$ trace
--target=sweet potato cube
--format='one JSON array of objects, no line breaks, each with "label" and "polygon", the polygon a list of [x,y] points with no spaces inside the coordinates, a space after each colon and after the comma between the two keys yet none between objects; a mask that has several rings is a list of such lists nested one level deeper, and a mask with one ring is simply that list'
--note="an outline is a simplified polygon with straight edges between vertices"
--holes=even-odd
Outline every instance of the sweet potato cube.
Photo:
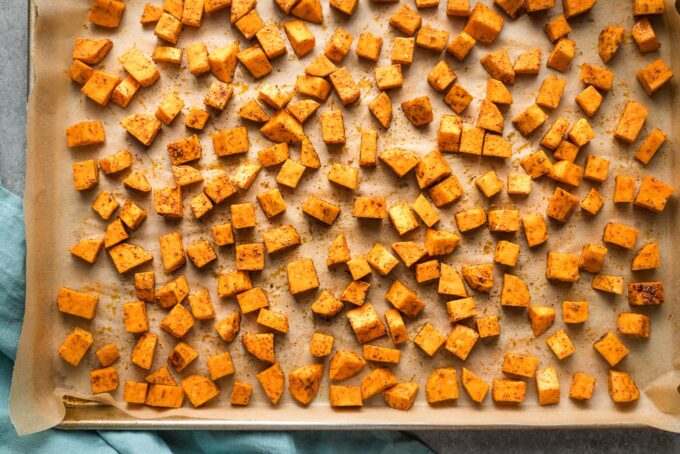
[{"label": "sweet potato cube", "polygon": [[56,302],[58,310],[63,313],[91,320],[95,318],[99,296],[78,291],[62,287],[59,291]]},{"label": "sweet potato cube", "polygon": [[571,355],[576,351],[568,335],[564,329],[560,329],[546,339],[546,342],[558,359],[561,360]]},{"label": "sweet potato cube", "polygon": [[284,25],[284,30],[293,49],[298,58],[300,58],[312,51],[315,46],[315,37],[305,23],[301,21],[296,20],[287,22]]},{"label": "sweet potato cube", "polygon": [[663,303],[665,296],[662,281],[652,281],[650,282],[635,282],[629,284],[628,289],[629,304],[632,306],[651,305],[657,305]]},{"label": "sweet potato cube", "polygon": [[336,63],[339,63],[349,51],[354,38],[352,35],[342,28],[335,29],[330,37],[325,49],[324,54],[327,58]]},{"label": "sweet potato cube", "polygon": [[426,384],[426,398],[428,403],[435,403],[458,399],[459,395],[457,376],[456,369],[447,367],[434,370],[428,377]]},{"label": "sweet potato cube", "polygon": [[324,364],[313,364],[298,368],[290,372],[288,377],[289,383],[289,390],[292,396],[299,402],[304,405],[309,404],[317,395],[323,375],[324,369]]},{"label": "sweet potato cube", "polygon": [[465,31],[461,31],[457,36],[452,39],[447,48],[447,52],[452,55],[458,60],[460,61],[464,60],[469,53],[476,44],[476,39],[475,39],[467,33]]},{"label": "sweet potato cube", "polygon": [[464,32],[468,34],[475,39],[484,43],[489,44],[493,43],[497,36],[502,30],[504,20],[502,16],[482,3],[477,3],[473,9],[464,28]]},{"label": "sweet potato cube", "polygon": [[354,352],[349,350],[337,350],[329,362],[329,378],[333,381],[340,381],[345,380],[354,376],[361,372],[366,364],[365,360],[360,356]]},{"label": "sweet potato cube", "polygon": [[170,311],[161,321],[160,326],[161,328],[171,334],[174,338],[181,339],[192,328],[195,322],[194,318],[190,312],[180,304],[176,304]]},{"label": "sweet potato cube", "polygon": [[619,122],[614,133],[614,137],[627,143],[632,143],[636,141],[649,113],[649,109],[642,104],[636,101],[628,101],[622,112]]},{"label": "sweet potato cube", "polygon": [[417,229],[420,225],[411,210],[408,204],[402,202],[392,206],[388,211],[388,215],[393,226],[399,235],[401,236],[413,230]]},{"label": "sweet potato cube", "polygon": [[119,376],[115,367],[107,367],[105,368],[97,369],[90,372],[90,380],[92,393],[95,394],[115,391],[119,385]]},{"label": "sweet potato cube", "polygon": [[98,185],[99,181],[99,171],[96,160],[86,160],[72,163],[73,173],[73,179],[74,189],[78,191],[83,191],[88,190]]},{"label": "sweet potato cube", "polygon": [[285,376],[279,363],[277,363],[257,374],[256,377],[266,394],[274,405],[276,405],[280,399],[283,393],[285,384]]},{"label": "sweet potato cube", "polygon": [[574,57],[576,52],[576,42],[564,36],[556,41],[547,61],[547,67],[560,72],[566,72],[569,68],[570,64]]},{"label": "sweet potato cube", "polygon": [[404,411],[410,410],[414,403],[419,386],[418,383],[408,382],[406,383],[400,383],[383,391],[383,397],[387,406],[396,409]]},{"label": "sweet potato cube", "polygon": [[259,310],[259,309],[269,307],[269,300],[267,294],[259,287],[255,287],[236,294],[237,301],[242,313],[245,314]]},{"label": "sweet potato cube", "polygon": [[287,268],[288,284],[291,294],[296,295],[320,287],[312,259],[301,259],[288,263]]},{"label": "sweet potato cube", "polygon": [[550,21],[545,25],[544,30],[549,40],[553,43],[559,39],[569,34],[572,30],[563,14],[556,17]]},{"label": "sweet potato cube", "polygon": [[629,351],[626,347],[612,332],[609,331],[601,336],[593,345],[598,352],[612,367],[619,363],[624,357],[628,355]]},{"label": "sweet potato cube", "polygon": [[370,398],[397,384],[398,381],[395,375],[387,368],[376,368],[362,378],[360,390],[361,390],[361,399],[365,400]]},{"label": "sweet potato cube", "polygon": [[219,321],[215,323],[215,329],[220,337],[226,342],[232,342],[238,333],[240,329],[240,322],[241,318],[239,312],[232,312],[230,315]]},{"label": "sweet potato cube", "polygon": [[267,56],[261,48],[256,46],[243,50],[237,54],[237,58],[240,63],[246,67],[246,68],[255,79],[259,79],[270,73],[273,68]]},{"label": "sweet potato cube", "polygon": [[640,392],[632,378],[628,373],[621,371],[609,370],[608,381],[608,388],[610,396],[615,403],[627,403],[635,401],[639,399]]},{"label": "sweet potato cube", "polygon": [[489,293],[493,287],[493,264],[483,264],[481,265],[477,265],[463,266],[461,273],[466,283],[473,289],[483,293]]},{"label": "sweet potato cube", "polygon": [[227,297],[236,295],[236,294],[244,292],[253,288],[251,280],[248,273],[245,271],[235,271],[219,276],[218,281],[218,295],[221,297]]},{"label": "sweet potato cube", "polygon": [[168,309],[175,305],[180,304],[189,293],[189,286],[187,282],[186,277],[182,275],[168,282],[156,292],[156,299],[158,304],[164,309]]},{"label": "sweet potato cube", "polygon": [[127,379],[124,384],[124,390],[123,399],[126,403],[131,404],[144,404],[145,402],[149,384],[141,382],[134,382]]},{"label": "sweet potato cube", "polygon": [[129,133],[147,147],[151,145],[161,129],[161,123],[154,115],[146,114],[134,114],[123,119],[120,124]]},{"label": "sweet potato cube", "polygon": [[432,324],[428,322],[423,326],[414,339],[413,342],[425,352],[430,357],[434,356],[440,348],[445,343],[447,338],[436,329]]},{"label": "sweet potato cube", "polygon": [[336,315],[344,308],[344,304],[337,299],[330,293],[324,289],[321,293],[317,300],[312,304],[311,309],[314,314],[324,317],[330,318]]},{"label": "sweet potato cube", "polygon": [[658,59],[636,73],[636,77],[646,93],[650,96],[668,83],[673,76],[673,73],[671,69],[662,59]]},{"label": "sweet potato cube", "polygon": [[[383,38],[375,35],[369,32],[360,33],[357,43],[356,52],[359,57],[375,62],[377,62],[379,57],[383,42]],[[343,1],[341,0],[331,0],[331,6],[333,6],[333,1]],[[357,5],[358,1],[356,1]]]},{"label": "sweet potato cube", "polygon": [[528,316],[532,330],[535,336],[538,337],[553,325],[555,318],[556,312],[553,308],[545,306],[529,306]]},{"label": "sweet potato cube", "polygon": [[626,249],[633,249],[636,243],[639,230],[625,225],[621,223],[614,222],[610,222],[606,224],[603,235],[603,242],[616,245]]},{"label": "sweet potato cube", "polygon": [[65,361],[75,367],[79,364],[93,343],[93,337],[91,333],[80,328],[75,327],[67,336],[58,349],[58,355]]},{"label": "sweet potato cube", "polygon": [[334,341],[334,337],[332,336],[317,332],[314,332],[311,339],[310,344],[310,352],[313,356],[318,357],[323,357],[328,356],[331,352],[333,347]]},{"label": "sweet potato cube", "polygon": [[152,366],[158,342],[158,335],[151,333],[144,333],[137,341],[131,353],[131,362],[144,369],[149,370]]},{"label": "sweet potato cube", "polygon": [[634,201],[634,205],[656,213],[663,211],[669,199],[674,191],[673,187],[662,182],[650,176],[646,176],[643,180]]},{"label": "sweet potato cube", "polygon": [[467,369],[462,367],[461,381],[466,391],[472,400],[478,403],[482,402],[486,396],[489,388],[489,385],[480,378]]},{"label": "sweet potato cube", "polygon": [[194,407],[200,407],[210,400],[218,396],[220,392],[219,388],[217,386],[210,378],[194,374],[188,376],[181,381],[182,388]]},{"label": "sweet potato cube", "polygon": [[257,323],[268,328],[272,329],[276,331],[284,334],[288,332],[288,319],[285,315],[277,313],[265,308],[263,308],[259,311],[257,319]]},{"label": "sweet potato cube", "polygon": [[501,306],[520,307],[529,307],[530,303],[530,294],[527,286],[522,279],[516,276],[506,273],[504,275],[501,296]]},{"label": "sweet potato cube", "polygon": [[362,344],[376,339],[386,334],[385,326],[381,321],[376,310],[371,303],[367,303],[358,308],[348,311],[347,316],[358,341]]},{"label": "sweet potato cube", "polygon": [[473,329],[461,324],[455,324],[446,341],[445,348],[447,350],[463,361],[465,361],[479,338],[479,334]]},{"label": "sweet potato cube", "polygon": [[123,310],[125,331],[129,333],[144,333],[149,331],[149,321],[146,308],[146,303],[143,301],[137,301],[133,302],[124,303]]},{"label": "sweet potato cube", "polygon": [[85,121],[74,124],[66,128],[66,136],[67,146],[73,148],[103,143],[106,140],[104,127],[102,122],[98,120],[93,121]]},{"label": "sweet potato cube", "polygon": [[550,405],[559,403],[560,399],[560,387],[557,373],[554,367],[547,367],[536,372],[536,385],[539,403],[541,405]]},{"label": "sweet potato cube", "polygon": [[114,343],[110,343],[97,350],[97,358],[102,367],[107,367],[116,362],[120,357],[120,351],[118,350],[118,346]]},{"label": "sweet potato cube", "polygon": [[162,216],[170,218],[181,218],[183,214],[182,192],[180,187],[169,187],[165,188],[153,189],[154,208],[156,213]]},{"label": "sweet potato cube", "polygon": [[592,396],[595,386],[596,381],[595,378],[582,372],[577,372],[573,375],[568,397],[578,400],[589,400]]},{"label": "sweet potato cube", "polygon": [[117,28],[121,20],[126,5],[122,1],[116,0],[94,0],[88,13],[87,20],[93,24],[97,25],[104,28]]},{"label": "sweet potato cube", "polygon": [[116,269],[120,274],[124,274],[135,268],[153,260],[153,255],[148,251],[138,246],[127,243],[121,243],[112,247],[108,251]]},{"label": "sweet potato cube", "polygon": [[357,386],[345,386],[329,385],[329,399],[331,407],[357,407],[363,405],[361,387]]}]

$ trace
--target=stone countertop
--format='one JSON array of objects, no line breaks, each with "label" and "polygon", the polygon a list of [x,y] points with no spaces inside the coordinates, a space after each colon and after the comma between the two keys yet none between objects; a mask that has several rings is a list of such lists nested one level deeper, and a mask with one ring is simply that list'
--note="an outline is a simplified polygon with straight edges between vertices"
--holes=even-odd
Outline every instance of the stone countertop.
[{"label": "stone countertop", "polygon": [[[542,452],[548,449],[553,453],[579,452],[583,454],[606,452],[624,452],[628,454],[658,452],[680,452],[680,436],[653,429],[560,430],[536,429],[532,430],[427,431],[407,432],[411,436],[420,440],[437,452],[490,452],[519,453]],[[26,103],[28,88],[27,63],[28,35],[28,11],[27,2],[15,0],[0,0],[0,11],[4,12],[0,17],[0,63],[0,97],[3,106],[0,118],[0,129],[3,133],[0,155],[0,181],[4,187],[18,194],[23,194],[25,171],[25,137]]]}]

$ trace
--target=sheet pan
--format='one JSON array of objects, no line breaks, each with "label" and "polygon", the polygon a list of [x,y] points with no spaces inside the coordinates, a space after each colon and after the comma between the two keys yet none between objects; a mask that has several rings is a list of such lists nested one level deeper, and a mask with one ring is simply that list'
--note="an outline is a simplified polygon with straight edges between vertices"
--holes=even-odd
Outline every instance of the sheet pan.
[{"label": "sheet pan", "polygon": [[[515,239],[523,245],[519,266],[512,271],[530,282],[533,302],[558,308],[563,299],[580,297],[591,302],[591,319],[581,331],[569,331],[578,353],[559,365],[541,338],[533,339],[524,315],[501,310],[498,303],[503,269],[495,268],[496,285],[489,298],[474,294],[484,314],[501,314],[503,333],[495,344],[477,346],[465,364],[443,351],[430,361],[411,343],[403,351],[403,362],[394,370],[400,378],[417,380],[421,386],[415,406],[408,414],[387,409],[377,396],[361,410],[335,411],[327,405],[326,379],[319,395],[309,408],[299,407],[287,393],[277,409],[270,405],[253,377],[263,366],[245,355],[238,341],[224,345],[209,325],[197,326],[188,341],[202,352],[192,371],[205,372],[204,360],[207,355],[229,348],[237,366],[236,379],[250,382],[256,387],[250,408],[236,409],[224,404],[234,378],[219,382],[223,395],[208,408],[165,411],[128,408],[120,396],[88,396],[87,369],[96,367],[93,354],[76,371],[59,362],[54,352],[68,330],[82,323],[60,316],[52,305],[58,288],[64,285],[101,292],[98,319],[89,327],[96,332],[95,348],[116,339],[124,355],[118,365],[122,378],[144,376],[127,362],[133,339],[120,329],[120,305],[133,298],[129,277],[122,285],[105,253],[91,269],[72,260],[66,250],[76,239],[102,234],[104,226],[88,208],[95,194],[77,195],[69,184],[72,160],[104,156],[127,146],[135,153],[135,170],[144,169],[154,185],[170,185],[171,175],[165,157],[165,143],[185,135],[180,118],[147,151],[127,136],[116,124],[125,115],[139,111],[153,112],[163,92],[181,89],[188,105],[198,105],[209,78],[198,80],[161,63],[162,82],[137,97],[126,111],[93,106],[64,75],[75,36],[111,36],[115,45],[103,68],[117,72],[115,58],[133,44],[150,55],[157,42],[151,31],[137,23],[143,2],[129,2],[120,31],[109,33],[83,26],[89,2],[36,1],[37,15],[32,24],[32,66],[34,73],[29,108],[26,197],[27,261],[27,308],[10,401],[13,420],[19,433],[29,433],[58,425],[64,428],[219,428],[223,429],[390,428],[400,429],[544,426],[651,426],[680,432],[680,412],[677,307],[674,303],[678,254],[673,228],[678,218],[675,200],[660,217],[608,205],[594,220],[577,213],[566,227],[552,225],[549,245],[529,251],[519,233]],[[305,348],[313,328],[336,335],[336,347],[359,349],[342,315],[333,324],[312,319],[308,311],[313,295],[296,301],[287,294],[282,266],[294,257],[313,256],[322,287],[339,293],[351,278],[343,271],[328,272],[324,265],[326,246],[338,231],[346,231],[353,253],[365,253],[377,239],[385,245],[397,240],[386,219],[378,232],[376,224],[356,223],[351,217],[352,195],[330,186],[325,177],[331,162],[356,162],[361,127],[378,128],[365,107],[378,92],[372,85],[372,66],[358,61],[353,51],[342,61],[362,84],[361,102],[344,111],[349,143],[342,150],[328,149],[320,142],[318,119],[305,126],[325,165],[319,171],[307,173],[297,191],[283,192],[289,207],[282,223],[294,223],[303,236],[304,246],[271,260],[256,282],[267,286],[274,308],[289,315],[292,331],[277,343],[277,353],[285,371],[313,361]],[[663,279],[669,296],[666,304],[650,313],[654,332],[649,342],[624,341],[632,351],[621,367],[630,372],[644,392],[640,401],[631,407],[615,406],[606,393],[606,366],[592,349],[592,342],[613,325],[617,313],[628,308],[624,297],[608,298],[589,289],[591,276],[583,272],[579,284],[568,286],[547,285],[542,277],[547,249],[578,253],[583,243],[598,240],[605,223],[614,218],[641,227],[640,244],[657,238],[662,244],[664,267],[648,277]],[[648,172],[668,182],[677,182],[678,162],[672,151],[678,144],[677,89],[673,86],[649,99],[634,80],[633,73],[653,56],[640,56],[629,37],[611,65],[618,76],[594,123],[598,136],[579,157],[592,153],[612,159],[611,178],[599,189],[608,196],[613,192],[613,174],[626,171],[639,177]],[[532,382],[526,402],[515,409],[492,404],[489,400],[479,407],[462,396],[454,406],[429,407],[424,399],[424,380],[433,368],[448,365],[468,367],[488,381],[501,376],[500,363],[504,351],[526,352],[540,356],[542,366],[556,364],[563,390],[559,406],[538,408]],[[515,133],[508,121],[532,102],[541,80],[552,71],[542,68],[540,76],[521,78],[512,90],[515,102],[506,114],[506,134],[513,141],[515,155],[506,162],[479,161],[456,155],[446,156],[467,191],[464,199],[442,211],[442,227],[455,229],[453,213],[479,204],[486,206],[471,181],[483,170],[495,169],[502,177],[519,169],[518,160],[535,149],[545,127],[526,140]],[[397,107],[401,101],[426,93],[432,98],[436,118],[450,110],[426,84],[425,75],[440,57],[417,49],[415,64],[407,70],[405,87],[391,95],[396,115],[389,133],[380,134],[379,149],[401,146],[424,154],[435,146],[437,121],[424,130],[414,130]],[[550,116],[580,117],[572,98],[581,90],[575,73],[580,63],[597,63],[597,32],[608,23],[632,26],[628,2],[600,1],[592,14],[572,21],[578,49],[561,108]],[[625,99],[638,99],[654,109],[643,134],[658,126],[669,134],[669,142],[646,170],[629,159],[635,148],[622,146],[610,136]],[[347,21],[323,4],[327,25],[313,28],[318,41],[313,56],[321,52],[332,29],[341,25],[356,36],[366,28],[385,36],[380,65],[388,63],[392,38],[399,35],[385,24],[395,6],[362,2],[353,20]],[[512,57],[535,44],[547,55],[550,46],[540,30],[547,17],[540,15],[507,22],[496,48],[507,47]],[[417,194],[414,181],[398,181],[385,168],[362,172],[360,194],[389,195],[389,203],[413,200]],[[88,118],[103,118],[107,132],[107,145],[90,151],[68,151],[63,140],[64,126]],[[477,60],[492,48],[478,46],[462,65],[445,56],[475,99],[462,118],[474,123],[487,77]],[[427,320],[448,333],[445,308],[433,288],[416,286],[411,272],[401,265],[394,273],[428,301],[424,315],[408,325],[412,338]],[[184,270],[193,290],[204,286],[210,290],[220,318],[236,308],[235,301],[217,299],[213,274],[233,268],[233,249],[220,250],[219,264],[208,272],[198,272],[189,264]],[[339,221],[329,229],[303,218],[298,208],[309,192],[337,201],[343,208]],[[458,265],[490,262],[495,238],[486,231],[464,236],[463,246],[445,261]],[[212,48],[235,40],[223,12],[208,18],[199,32],[183,31],[178,47],[202,39]],[[662,41],[661,55],[678,72],[679,20],[669,0],[667,17],[653,22]],[[237,125],[236,108],[255,95],[260,84],[239,68],[236,95],[226,112],[212,120],[208,130]],[[572,372],[585,369],[599,379],[594,399],[583,406],[565,397]],[[293,89],[294,78],[313,57],[297,60],[289,47],[288,56],[274,60],[275,72],[263,81]],[[500,197],[492,206],[517,206],[523,212],[543,212],[553,182],[537,181],[528,200]],[[175,229],[152,214],[132,241],[157,252],[157,234]],[[208,236],[206,227],[228,217],[222,206],[204,223],[181,221],[188,240]],[[207,175],[219,168],[233,169],[240,160],[217,161],[212,155],[208,134],[204,133],[201,168]],[[425,23],[436,23],[456,34],[465,21],[445,17],[442,4],[437,11],[422,10]],[[629,254],[611,251],[605,271],[631,279]],[[369,298],[381,314],[388,306],[383,297],[392,280],[373,277]],[[276,174],[265,170],[252,189],[237,200],[251,201]],[[281,23],[283,15],[273,5],[261,3],[256,7],[265,20]],[[120,200],[127,196],[119,181],[103,178],[99,189],[113,189]],[[250,158],[268,143],[252,129]],[[154,367],[160,365],[172,341],[161,332],[161,344]],[[153,265],[160,283],[169,279],[156,259]],[[321,110],[341,106],[333,94]],[[256,330],[254,320],[246,318],[243,331]],[[152,211],[151,199],[132,198]],[[157,325],[162,311],[150,311],[151,320]],[[575,193],[583,197],[590,185],[585,182]],[[270,226],[260,212],[258,230]]]}]

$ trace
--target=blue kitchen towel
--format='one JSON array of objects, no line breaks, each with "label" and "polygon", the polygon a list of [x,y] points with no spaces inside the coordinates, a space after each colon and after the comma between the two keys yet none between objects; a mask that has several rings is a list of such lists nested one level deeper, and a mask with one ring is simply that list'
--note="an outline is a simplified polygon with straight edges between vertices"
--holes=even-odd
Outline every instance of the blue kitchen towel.
[{"label": "blue kitchen towel", "polygon": [[13,364],[16,355],[23,317],[25,282],[25,238],[23,226],[22,199],[0,187],[0,444],[3,453],[52,452],[61,454],[74,452],[165,453],[227,453],[238,452],[273,453],[304,452],[375,453],[425,453],[431,451],[419,442],[397,431],[306,431],[284,432],[175,431],[70,431],[50,430],[18,438],[11,423],[8,407],[8,400]]}]

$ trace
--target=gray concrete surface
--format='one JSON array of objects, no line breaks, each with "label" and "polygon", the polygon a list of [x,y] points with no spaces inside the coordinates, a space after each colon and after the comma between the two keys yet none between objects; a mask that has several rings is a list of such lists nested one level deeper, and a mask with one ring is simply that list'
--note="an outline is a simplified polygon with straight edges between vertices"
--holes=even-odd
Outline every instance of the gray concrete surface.
[{"label": "gray concrete surface", "polygon": [[[559,453],[578,452],[582,454],[606,452],[647,453],[665,453],[680,452],[680,436],[652,429],[624,430],[553,430],[538,429],[532,430],[431,431],[409,432],[409,435],[419,439],[438,452],[504,452],[505,454],[543,452]],[[18,194],[23,193],[24,178],[25,126],[27,87],[27,45],[27,4],[21,0],[0,0],[0,43],[0,103],[1,107],[0,126],[2,137],[0,144],[0,180],[6,188]]]}]

